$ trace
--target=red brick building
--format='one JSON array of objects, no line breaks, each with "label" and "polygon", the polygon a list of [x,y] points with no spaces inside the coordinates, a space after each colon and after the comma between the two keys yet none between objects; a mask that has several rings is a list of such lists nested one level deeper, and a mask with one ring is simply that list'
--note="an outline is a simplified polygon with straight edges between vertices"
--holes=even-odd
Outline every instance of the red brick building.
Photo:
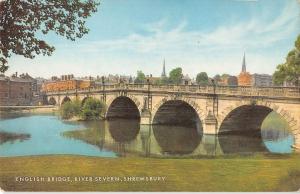
[{"label": "red brick building", "polygon": [[17,74],[13,75],[14,76],[9,77],[2,75],[0,75],[0,106],[17,105],[31,105],[32,99],[32,82],[29,80],[18,77]]},{"label": "red brick building", "polygon": [[80,89],[86,89],[91,88],[95,86],[95,82],[91,80],[84,80],[76,79],[72,76],[62,76],[62,79],[57,79],[47,82],[43,83],[42,87],[42,91],[45,92],[49,92],[62,91]]}]

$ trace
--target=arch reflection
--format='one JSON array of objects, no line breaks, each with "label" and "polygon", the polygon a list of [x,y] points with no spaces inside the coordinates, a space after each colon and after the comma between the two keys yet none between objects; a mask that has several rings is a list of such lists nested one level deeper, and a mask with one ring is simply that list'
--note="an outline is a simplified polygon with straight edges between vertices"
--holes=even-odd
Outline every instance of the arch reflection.
[{"label": "arch reflection", "polygon": [[152,125],[154,137],[161,148],[162,154],[179,155],[187,154],[191,154],[197,147],[201,141],[202,135],[202,133],[199,133],[197,129],[197,125],[187,126],[162,125]]},{"label": "arch reflection", "polygon": [[129,119],[116,119],[112,120],[109,120],[108,123],[108,128],[110,133],[112,137],[116,142],[123,143],[127,143],[131,141],[135,140],[139,132],[140,128],[140,124],[139,120]]},{"label": "arch reflection", "polygon": [[218,135],[218,140],[221,148],[224,154],[241,153],[245,153],[264,152],[268,152],[268,150],[265,146],[263,142],[263,138],[261,137],[260,133],[250,133],[246,134],[230,134]]}]

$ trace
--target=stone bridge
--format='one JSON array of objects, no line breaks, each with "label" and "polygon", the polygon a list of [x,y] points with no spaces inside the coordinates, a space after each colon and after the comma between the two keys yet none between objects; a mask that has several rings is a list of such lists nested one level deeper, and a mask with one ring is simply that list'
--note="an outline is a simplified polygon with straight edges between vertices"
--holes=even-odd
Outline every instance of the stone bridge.
[{"label": "stone bridge", "polygon": [[84,89],[86,90],[70,90],[55,92],[46,92],[48,104],[60,106],[67,101],[80,100],[83,104],[87,98],[95,98],[100,100],[105,103],[107,108],[106,115],[107,119],[114,118],[139,118],[141,124],[174,124],[178,125],[185,124],[197,123],[200,127],[204,134],[218,134],[244,131],[245,132],[260,130],[263,121],[270,112],[274,111],[281,115],[287,122],[294,135],[295,141],[294,147],[300,149],[300,87],[258,87],[236,86],[232,87],[228,86],[204,86],[182,85],[153,85],[147,84],[143,85],[133,84],[117,84],[115,85],[103,85],[99,87]]}]

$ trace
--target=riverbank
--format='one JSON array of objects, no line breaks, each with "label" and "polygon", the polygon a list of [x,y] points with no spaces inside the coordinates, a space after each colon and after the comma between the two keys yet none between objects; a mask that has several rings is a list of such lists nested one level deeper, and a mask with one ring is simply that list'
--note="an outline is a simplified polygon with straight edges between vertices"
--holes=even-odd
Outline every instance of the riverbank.
[{"label": "riverbank", "polygon": [[[54,155],[48,156],[18,157],[4,157],[0,158],[0,186],[3,190],[10,191],[294,191],[299,190],[300,184],[300,156],[293,153],[292,155],[258,156],[230,158],[200,159],[164,159],[142,158],[103,158],[79,156]],[[32,181],[25,182],[20,180],[25,177],[54,177],[57,181],[42,181],[38,182]],[[160,177],[160,182],[156,179],[151,181],[141,181],[141,178],[134,182],[131,177],[144,177]],[[57,179],[62,176],[66,179],[69,177],[69,182],[62,182]],[[120,177],[110,181],[104,181],[104,177],[113,177]],[[76,177],[85,177],[89,177],[80,181],[76,181]],[[102,181],[99,181],[99,177],[102,177]]]},{"label": "riverbank", "polygon": [[8,113],[34,113],[38,114],[41,113],[41,114],[45,113],[49,113],[58,112],[59,111],[59,107],[55,106],[0,106],[0,116],[2,112],[3,114]]}]

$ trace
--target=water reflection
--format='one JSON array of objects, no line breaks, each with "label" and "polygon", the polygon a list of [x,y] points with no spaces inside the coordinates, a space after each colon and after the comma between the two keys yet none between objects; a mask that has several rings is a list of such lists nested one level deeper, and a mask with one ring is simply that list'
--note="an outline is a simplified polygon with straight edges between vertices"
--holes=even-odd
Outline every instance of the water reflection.
[{"label": "water reflection", "polygon": [[116,119],[114,120],[109,120],[108,123],[108,128],[111,135],[114,140],[119,143],[127,143],[134,140],[137,136],[139,132],[140,128],[140,124],[139,120],[120,119]]},{"label": "water reflection", "polygon": [[[81,134],[81,130],[85,127],[79,123],[71,125],[61,121],[57,116],[35,115],[30,116],[22,117],[0,120],[0,132],[6,131],[10,133],[23,134],[30,134],[30,139],[22,142],[16,141],[12,143],[7,142],[0,145],[0,156],[19,156],[34,155],[57,154],[67,154],[84,155],[93,156],[110,157],[114,157],[117,155],[115,153],[107,150],[103,150],[99,151],[94,145],[90,145],[96,140],[92,138],[93,134],[87,133]],[[74,139],[66,138],[60,134],[71,130],[79,131],[78,139]],[[87,139],[89,141],[82,141]]]},{"label": "water reflection", "polygon": [[194,151],[201,141],[202,136],[203,135],[198,133],[197,126],[187,126],[157,125],[153,125],[153,133],[155,138],[157,142],[161,148],[161,152],[164,154],[177,155],[190,154]]},{"label": "water reflection", "polygon": [[284,129],[263,129],[261,132],[263,140],[263,142],[265,146],[270,152],[285,153],[289,153],[292,151],[290,146],[294,144],[294,137],[290,130]]},{"label": "water reflection", "polygon": [[114,144],[114,151],[116,151],[117,152],[119,156],[126,156],[128,144],[132,141],[136,139],[140,129],[140,124],[139,120],[135,119],[114,119],[107,121],[108,125],[107,125],[111,136],[115,143]]},{"label": "water reflection", "polygon": [[7,156],[49,154],[74,154],[111,157],[118,156],[140,156],[144,157],[161,156],[186,156],[209,155],[218,155],[240,153],[273,152],[288,153],[292,151],[291,146],[294,143],[293,136],[289,130],[283,130],[263,129],[261,133],[222,135],[217,136],[213,135],[203,135],[198,126],[143,125],[141,127],[138,120],[119,119],[107,121],[67,122],[61,120],[56,116],[36,116],[29,116],[0,120],[0,132],[4,132],[4,128],[8,133],[25,134],[29,134],[31,138],[23,142],[15,141],[11,143],[5,138],[0,145],[0,155]]},{"label": "water reflection", "polygon": [[263,152],[267,152],[267,150],[263,142],[263,140],[260,134],[261,133],[257,133],[249,135],[249,133],[247,134],[238,134],[240,135],[235,134],[219,135],[218,138],[221,147],[224,154],[235,153],[248,153]]},{"label": "water reflection", "polygon": [[17,140],[20,140],[18,141],[23,142],[25,140],[26,140],[30,139],[30,134],[18,133],[20,134],[15,133],[1,132],[0,133],[0,144],[3,144],[7,142],[13,143]]}]

